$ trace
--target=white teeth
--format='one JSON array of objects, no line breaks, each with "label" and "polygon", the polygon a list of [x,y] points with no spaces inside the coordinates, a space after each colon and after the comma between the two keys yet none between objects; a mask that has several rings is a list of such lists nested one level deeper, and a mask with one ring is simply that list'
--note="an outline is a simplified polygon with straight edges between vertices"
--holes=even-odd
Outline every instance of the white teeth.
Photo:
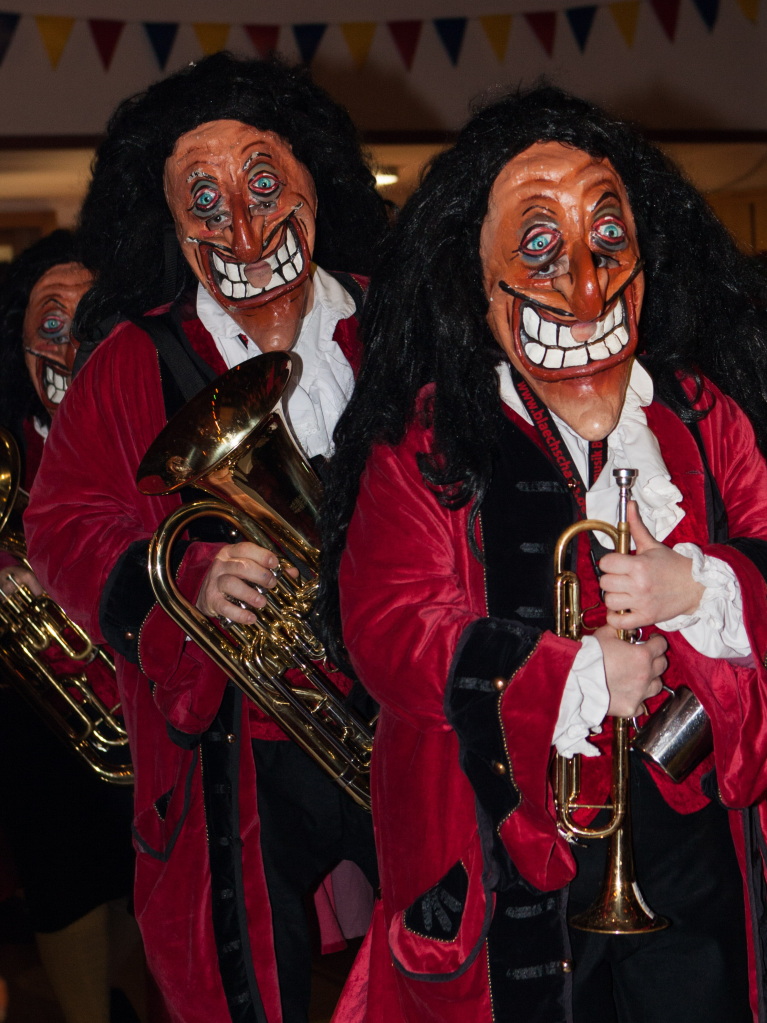
[{"label": "white teeth", "polygon": [[304,269],[303,254],[297,237],[293,228],[289,226],[287,232],[285,241],[276,252],[267,257],[265,261],[272,271],[272,275],[268,284],[262,288],[254,288],[247,279],[245,272],[245,264],[225,260],[213,249],[211,264],[216,273],[218,286],[225,297],[236,299],[250,299],[291,282],[300,276]]},{"label": "white teeth", "polygon": [[616,332],[608,335],[603,339],[606,346],[611,354],[616,354],[623,346]]},{"label": "white teeth", "polygon": [[537,365],[541,364],[546,353],[547,349],[542,345],[536,342],[532,342],[525,346],[525,355],[530,361]]},{"label": "white teeth", "polygon": [[556,346],[557,342],[557,325],[550,321],[541,319],[538,337],[541,343],[551,346]]},{"label": "white teeth", "polygon": [[580,347],[582,343],[575,340],[569,328],[565,326],[561,326],[559,329],[558,342],[560,348],[567,348]]},{"label": "white teeth", "polygon": [[601,361],[619,353],[629,342],[629,333],[624,323],[625,310],[622,302],[618,302],[605,316],[602,320],[594,322],[591,337],[585,341],[576,341],[569,326],[542,318],[532,306],[523,306],[522,321],[520,332],[526,357],[534,364],[553,369],[586,365],[591,361]]},{"label": "white teeth", "polygon": [[44,376],[43,383],[48,400],[52,403],[59,404],[63,398],[68,385],[68,378],[57,372],[51,366],[46,366]]},{"label": "white teeth", "polygon": [[563,367],[572,367],[584,365],[588,364],[588,355],[585,346],[575,349],[571,349],[564,352]]},{"label": "white teeth", "polygon": [[604,342],[600,340],[589,346],[588,351],[590,359],[600,361],[609,358],[611,353]]},{"label": "white teeth", "polygon": [[534,340],[538,340],[539,336],[539,327],[540,319],[531,307],[525,306],[522,313],[523,324],[523,328],[528,337]]}]

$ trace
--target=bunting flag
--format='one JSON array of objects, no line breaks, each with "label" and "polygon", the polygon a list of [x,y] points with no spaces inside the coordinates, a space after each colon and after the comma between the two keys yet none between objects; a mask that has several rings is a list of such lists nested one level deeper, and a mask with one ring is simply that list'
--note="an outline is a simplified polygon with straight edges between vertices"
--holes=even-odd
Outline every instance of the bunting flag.
[{"label": "bunting flag", "polygon": [[292,26],[295,39],[302,61],[306,64],[310,64],[315,55],[327,27],[327,23],[309,23]]},{"label": "bunting flag", "polygon": [[660,24],[671,43],[674,43],[677,26],[679,11],[681,0],[649,0],[650,4],[656,15]]},{"label": "bunting flag", "polygon": [[541,44],[547,55],[552,58],[556,31],[556,11],[542,12],[526,13],[524,16],[533,32]]},{"label": "bunting flag", "polygon": [[105,71],[109,70],[120,37],[125,26],[125,22],[108,19],[89,19],[89,25],[91,33]]},{"label": "bunting flag", "polygon": [[75,22],[74,17],[37,15],[35,20],[52,68],[56,69]]},{"label": "bunting flag", "polygon": [[178,23],[168,22],[144,22],[143,26],[159,66],[160,70],[164,70],[177,35],[179,27]]},{"label": "bunting flag", "polygon": [[714,28],[719,12],[719,0],[692,0],[702,19],[710,31]]},{"label": "bunting flag", "polygon": [[512,20],[512,14],[501,15],[491,15],[480,17],[479,20],[483,28],[489,43],[500,64],[505,60]]},{"label": "bunting flag", "polygon": [[407,70],[411,70],[420,37],[423,21],[390,21],[388,26],[397,49]]},{"label": "bunting flag", "polygon": [[435,28],[453,66],[457,65],[465,33],[467,21],[466,17],[458,18],[442,18],[434,19]]},{"label": "bunting flag", "polygon": [[254,48],[261,58],[267,58],[273,54],[277,49],[280,27],[279,25],[244,25],[243,28],[253,44]]},{"label": "bunting flag", "polygon": [[[520,11],[547,56],[553,58],[559,13],[564,13],[580,53],[585,53],[598,10],[607,7],[628,49],[634,46],[642,0],[607,0],[586,4],[581,0],[575,6],[546,10]],[[104,71],[109,71],[128,20],[37,15],[35,21],[51,67],[57,68],[76,21],[86,21]],[[479,23],[498,62],[503,63],[507,57],[513,14],[478,15],[472,13],[459,17],[432,18],[435,30],[452,66],[458,67],[469,21]],[[237,25],[249,38],[256,53],[263,59],[276,52],[281,31],[291,29],[302,61],[308,65],[314,60],[328,27],[328,22]],[[359,70],[367,63],[380,21],[353,21],[337,23],[353,63]],[[412,71],[425,19],[385,21],[395,46],[407,71]],[[142,26],[160,70],[165,70],[178,35],[181,22],[163,21],[135,22]],[[200,22],[191,24],[203,53],[207,55],[226,48],[231,23]],[[647,0],[669,42],[675,42],[682,0]],[[0,11],[0,66],[15,37],[23,13]],[[711,33],[716,28],[722,0],[692,0],[693,8]],[[761,0],[734,0],[744,17],[754,24],[758,22]]]},{"label": "bunting flag", "polygon": [[209,55],[219,51],[225,49],[230,28],[230,24],[220,23],[194,23],[193,26],[199,44],[204,54]]},{"label": "bunting flag", "polygon": [[597,8],[595,5],[577,7],[566,9],[566,15],[580,51],[584,52],[587,41],[592,28]]},{"label": "bunting flag", "polygon": [[0,64],[1,64],[9,47],[14,35],[20,19],[20,14],[0,12]]},{"label": "bunting flag", "polygon": [[640,0],[622,0],[618,2],[609,4],[609,8],[615,22],[628,48],[633,46],[637,25],[640,6]]},{"label": "bunting flag", "polygon": [[737,0],[739,7],[746,18],[755,24],[758,19],[759,4],[761,0]]},{"label": "bunting flag", "polygon": [[377,25],[373,22],[342,23],[341,30],[348,49],[357,68],[361,68],[366,63]]}]

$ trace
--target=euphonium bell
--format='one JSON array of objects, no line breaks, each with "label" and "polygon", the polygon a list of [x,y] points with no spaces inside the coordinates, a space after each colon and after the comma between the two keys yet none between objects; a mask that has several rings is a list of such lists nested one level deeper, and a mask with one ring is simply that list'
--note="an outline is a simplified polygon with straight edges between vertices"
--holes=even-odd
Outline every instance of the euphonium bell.
[{"label": "euphonium bell", "polygon": [[[646,904],[636,883],[631,838],[629,791],[629,719],[613,717],[611,804],[605,805],[578,803],[580,792],[580,755],[568,759],[556,754],[554,785],[558,827],[568,840],[610,838],[607,867],[602,890],[590,908],[570,919],[571,927],[591,932],[618,935],[654,932],[668,927],[668,921],[654,913]],[[563,531],[556,544],[554,558],[555,588],[555,630],[558,635],[578,640],[583,632],[578,575],[564,568],[568,545],[582,532],[603,532],[611,538],[618,553],[627,554],[630,550],[630,532],[627,520],[627,505],[637,473],[635,469],[617,469],[612,471],[619,487],[619,508],[617,528],[606,522],[588,519],[578,521]],[[579,825],[573,817],[577,810],[609,811],[609,819],[603,826]],[[630,630],[619,630],[618,636],[630,643],[634,637]]]},{"label": "euphonium bell", "polygon": [[[45,721],[88,765],[101,779],[117,784],[132,784],[133,776],[127,734],[119,714],[119,705],[108,706],[97,696],[84,671],[60,672],[52,667],[48,654],[53,648],[72,661],[88,664],[98,659],[114,678],[114,665],[108,653],[94,644],[83,630],[46,594],[35,596],[28,587],[15,581],[15,590],[12,594],[0,593],[0,667],[2,678],[25,698]],[[29,569],[21,518],[28,497],[20,488],[20,460],[16,442],[8,431],[0,427],[0,549],[12,554]]]},{"label": "euphonium bell", "polygon": [[[171,514],[157,531],[150,546],[150,577],[159,604],[238,686],[331,776],[361,806],[370,809],[369,781],[372,729],[349,709],[344,698],[318,663],[325,660],[325,651],[311,624],[319,561],[316,522],[322,484],[297,445],[283,415],[280,402],[290,380],[294,358],[288,353],[267,353],[239,365],[210,384],[172,418],[145,455],[137,474],[138,489],[147,494],[171,493],[191,484],[216,498],[184,505]],[[267,606],[255,610],[256,625],[214,624],[180,593],[170,570],[171,545],[197,518],[219,517],[247,539],[276,553],[281,560],[274,589],[262,590]],[[310,685],[297,687],[283,677],[290,668],[298,668]],[[289,565],[299,569],[297,581],[284,571]]]}]

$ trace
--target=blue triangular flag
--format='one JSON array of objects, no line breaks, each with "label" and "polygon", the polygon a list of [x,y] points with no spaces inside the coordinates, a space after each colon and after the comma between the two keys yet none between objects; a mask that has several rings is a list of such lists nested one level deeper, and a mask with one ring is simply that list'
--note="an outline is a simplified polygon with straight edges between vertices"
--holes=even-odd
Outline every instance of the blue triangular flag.
[{"label": "blue triangular flag", "polygon": [[308,23],[306,24],[293,25],[293,33],[303,62],[308,64],[312,61],[327,27],[327,23]]},{"label": "blue triangular flag", "polygon": [[451,63],[455,66],[458,61],[468,19],[464,17],[457,18],[442,18],[434,19],[435,28],[448,54]]},{"label": "blue triangular flag", "polygon": [[595,4],[567,9],[565,13],[570,24],[571,29],[581,52],[583,52],[592,27],[597,8]]},{"label": "blue triangular flag", "polygon": [[693,0],[695,6],[708,29],[712,30],[718,18],[719,6],[719,0]]},{"label": "blue triangular flag", "polygon": [[174,22],[144,22],[143,25],[161,70],[164,70],[178,31],[179,24]]},{"label": "blue triangular flag", "polygon": [[0,12],[0,64],[2,63],[14,35],[20,19],[20,15],[15,13],[6,13]]}]

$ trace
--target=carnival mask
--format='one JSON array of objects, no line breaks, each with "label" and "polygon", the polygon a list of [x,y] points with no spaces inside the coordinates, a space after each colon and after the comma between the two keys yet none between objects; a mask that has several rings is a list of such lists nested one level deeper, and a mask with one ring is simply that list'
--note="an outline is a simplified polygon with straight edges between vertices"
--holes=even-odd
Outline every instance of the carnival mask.
[{"label": "carnival mask", "polygon": [[175,222],[177,236],[186,259],[201,284],[263,351],[290,349],[300,329],[300,320],[311,301],[310,261],[314,243],[316,196],[313,180],[306,167],[293,156],[290,146],[279,136],[230,119],[207,122],[180,137],[165,166],[164,182],[167,202]]},{"label": "carnival mask", "polygon": [[536,143],[506,164],[494,183],[481,233],[480,250],[491,331],[511,362],[546,405],[586,440],[606,437],[616,425],[621,412],[637,342],[637,324],[644,288],[636,231],[625,188],[610,162],[557,142]]},{"label": "carnival mask", "polygon": [[31,290],[23,321],[23,339],[25,362],[36,391],[46,410],[51,414],[55,412],[69,384],[76,350],[71,337],[71,322],[80,299],[92,284],[91,273],[77,261],[55,265],[39,278]]}]

